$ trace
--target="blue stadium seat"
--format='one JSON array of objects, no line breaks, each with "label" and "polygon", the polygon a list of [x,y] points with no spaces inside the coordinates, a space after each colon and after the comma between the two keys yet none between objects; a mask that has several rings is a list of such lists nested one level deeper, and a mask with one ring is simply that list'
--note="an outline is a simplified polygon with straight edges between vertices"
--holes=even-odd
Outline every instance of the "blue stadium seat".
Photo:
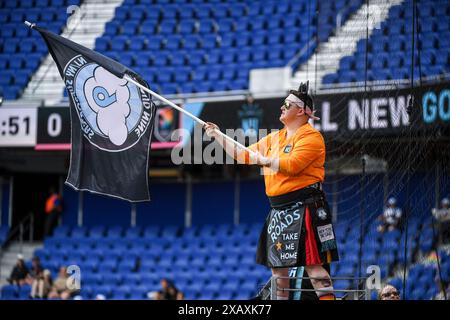
[{"label": "blue stadium seat", "polygon": [[234,24],[233,19],[225,18],[227,19],[222,19],[218,21],[218,31],[222,33],[222,34],[226,34],[234,30]]},{"label": "blue stadium seat", "polygon": [[217,39],[215,35],[208,35],[203,38],[201,46],[203,49],[208,50],[214,49],[217,45]]},{"label": "blue stadium seat", "polygon": [[[410,65],[410,59],[404,56],[404,52],[410,52],[412,44],[410,40],[410,35],[412,31],[412,24],[405,21],[405,19],[412,19],[412,12],[410,4],[404,3],[400,5],[393,6],[390,10],[388,19],[382,23],[382,32],[375,30],[369,39],[369,51],[376,59],[370,59],[372,63],[369,67],[369,80],[409,79],[407,71]],[[439,63],[433,58],[447,55],[446,47],[440,47],[440,39],[449,39],[442,35],[449,30],[448,19],[439,19],[429,15],[430,13],[437,12],[448,17],[449,13],[445,10],[437,10],[439,3],[427,3],[427,6],[421,6],[418,13],[427,15],[427,23],[420,22],[420,31],[419,46],[425,59],[422,60],[423,66],[423,75],[427,76],[440,74],[445,72],[443,68],[432,66]],[[349,76],[345,71],[345,66],[340,68],[338,74],[341,76],[337,78],[332,75],[323,77],[324,83],[329,83],[352,81],[354,80],[359,81],[364,80],[364,75],[358,70],[364,70],[365,65],[357,60],[356,67],[357,73],[355,78]],[[364,57],[366,43],[364,39],[358,41],[355,57],[360,54]],[[379,59],[380,54],[387,53],[381,62]],[[386,71],[386,62],[388,69]],[[426,50],[430,50],[428,54]]]},{"label": "blue stadium seat", "polygon": [[196,81],[201,81],[206,80],[206,78],[207,70],[204,68],[197,68],[193,73],[193,80]]},{"label": "blue stadium seat", "polygon": [[183,93],[194,93],[194,84],[192,83],[184,83],[181,85],[180,92]]},{"label": "blue stadium seat", "polygon": [[113,273],[109,273],[105,272],[103,275],[103,283],[108,285],[115,286],[120,286],[124,281],[123,277],[121,274]]},{"label": "blue stadium seat", "polygon": [[176,21],[174,20],[165,20],[160,24],[159,28],[159,32],[162,34],[167,35],[175,33],[175,29],[177,25]]},{"label": "blue stadium seat", "polygon": [[16,53],[17,50],[19,46],[19,42],[21,42],[17,39],[11,39],[4,43],[4,47],[3,50],[5,53],[9,53],[11,54]]},{"label": "blue stadium seat", "polygon": [[220,66],[211,66],[208,73],[208,80],[213,81],[219,80],[221,77],[222,67]]},{"label": "blue stadium seat", "polygon": [[142,278],[140,274],[138,273],[133,273],[127,272],[129,273],[123,273],[123,283],[124,283],[133,287],[138,286],[142,283]]},{"label": "blue stadium seat", "polygon": [[189,35],[185,37],[184,42],[183,48],[192,50],[193,49],[199,48],[200,46],[201,41],[199,36],[195,35]]},{"label": "blue stadium seat", "polygon": [[133,8],[134,9],[129,12],[130,20],[134,22],[140,22],[140,21],[145,19],[145,6],[143,5],[137,5],[133,6]]},{"label": "blue stadium seat", "polygon": [[126,50],[128,41],[128,37],[124,36],[116,36],[111,42],[111,50],[116,51],[122,51]]},{"label": "blue stadium seat", "polygon": [[183,40],[182,36],[178,35],[171,35],[166,38],[165,49],[170,50],[176,50],[182,47],[182,40]]},{"label": "blue stadium seat", "polygon": [[[196,27],[195,20],[184,20],[180,22],[179,27],[179,33],[186,34],[193,34],[196,29]],[[184,10],[183,11],[184,13]]]},{"label": "blue stadium seat", "polygon": [[165,5],[161,13],[164,20],[170,19],[174,19],[177,17],[178,13],[178,7],[175,5]]},{"label": "blue stadium seat", "polygon": [[31,292],[31,286],[29,285],[22,285],[19,289],[18,293],[19,297],[19,299],[24,300],[26,300],[30,298]]},{"label": "blue stadium seat", "polygon": [[[217,64],[219,64],[221,60],[221,58],[220,51],[216,50],[211,50],[206,55],[204,60],[206,61],[208,65]],[[202,56],[197,58],[202,60],[200,61],[203,61],[203,55],[200,55]]]},{"label": "blue stadium seat", "polygon": [[110,38],[106,37],[99,37],[101,38],[97,38],[95,44],[95,49],[100,52],[105,52],[110,49]]},{"label": "blue stadium seat", "polygon": [[140,23],[140,27],[138,27],[140,34],[146,36],[153,35],[156,31],[156,29],[158,25],[157,21],[153,20],[145,20],[141,25]]},{"label": "blue stadium seat", "polygon": [[76,227],[72,229],[71,236],[73,239],[77,239],[86,237],[87,233],[87,229],[84,227]]},{"label": "blue stadium seat", "polygon": [[216,24],[214,20],[210,19],[203,19],[205,20],[201,20],[199,26],[199,30],[198,28],[199,33],[211,34],[211,33],[215,32],[216,26]]},{"label": "blue stadium seat", "polygon": [[92,228],[91,228],[89,232],[89,237],[93,239],[97,239],[102,238],[106,235],[105,234],[106,231],[104,226],[97,226]]},{"label": "blue stadium seat", "polygon": [[126,21],[129,17],[129,8],[124,6],[122,7],[117,7],[115,11],[115,15],[114,16],[121,21]]},{"label": "blue stadium seat", "polygon": [[[120,33],[120,24],[114,21],[109,21],[111,22],[107,22],[105,26],[105,31],[104,36],[112,37]],[[96,40],[104,38],[102,37],[98,38]]]},{"label": "blue stadium seat", "polygon": [[17,286],[13,285],[6,285],[1,288],[1,296],[2,300],[13,300],[18,298],[18,291]]},{"label": "blue stadium seat", "polygon": [[220,3],[211,7],[211,13],[210,15],[216,19],[226,18],[228,15],[228,6],[224,4],[220,4]]},{"label": "blue stadium seat", "polygon": [[[120,33],[126,36],[131,36],[136,34],[137,32],[138,26],[138,22],[136,21],[126,21],[121,27],[122,32]],[[134,12],[135,10],[131,11]]]},{"label": "blue stadium seat", "polygon": [[107,238],[112,239],[119,239],[123,237],[124,231],[123,227],[119,226],[114,226],[116,227],[112,227],[108,228],[106,235]]},{"label": "blue stadium seat", "polygon": [[135,261],[131,260],[122,260],[117,267],[117,271],[122,274],[124,274],[129,273],[134,271],[136,265]]}]

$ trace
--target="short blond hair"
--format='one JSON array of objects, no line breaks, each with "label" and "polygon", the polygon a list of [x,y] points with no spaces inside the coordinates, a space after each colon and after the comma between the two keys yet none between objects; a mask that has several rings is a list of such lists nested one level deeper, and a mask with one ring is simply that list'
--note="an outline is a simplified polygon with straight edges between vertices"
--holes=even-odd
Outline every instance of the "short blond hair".
[{"label": "short blond hair", "polygon": [[379,290],[378,295],[378,300],[382,300],[382,294],[388,289],[393,289],[398,292],[398,291],[394,286],[390,284],[387,284],[385,285]]}]

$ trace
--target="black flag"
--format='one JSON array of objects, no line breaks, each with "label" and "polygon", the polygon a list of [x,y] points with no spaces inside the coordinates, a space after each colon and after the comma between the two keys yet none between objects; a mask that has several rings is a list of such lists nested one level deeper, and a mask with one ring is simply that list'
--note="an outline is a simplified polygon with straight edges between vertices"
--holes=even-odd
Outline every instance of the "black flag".
[{"label": "black flag", "polygon": [[115,61],[58,35],[32,25],[43,37],[53,58],[56,63],[69,95],[71,120],[71,147],[70,167],[66,183],[77,190],[85,190],[119,198],[134,202],[150,200],[148,184],[148,160],[155,113],[156,109],[150,94],[123,78],[125,75],[148,88],[148,84],[136,73]]}]

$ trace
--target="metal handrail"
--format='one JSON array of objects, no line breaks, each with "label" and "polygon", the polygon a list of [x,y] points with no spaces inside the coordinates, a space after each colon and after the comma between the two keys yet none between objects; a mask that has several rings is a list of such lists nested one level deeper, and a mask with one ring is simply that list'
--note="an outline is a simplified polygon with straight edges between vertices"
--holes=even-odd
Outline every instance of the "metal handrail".
[{"label": "metal handrail", "polygon": [[[323,279],[316,277],[300,277],[278,276],[272,276],[267,282],[257,295],[263,299],[267,299],[276,300],[277,296],[277,291],[298,292],[315,292],[319,291],[328,292],[330,291],[323,289],[313,289],[291,288],[282,288],[278,289],[277,282],[278,279]],[[336,277],[331,279],[334,281],[337,280],[359,280],[359,285],[358,283],[357,289],[333,289],[333,292],[340,292],[347,293],[340,299],[344,300],[350,297],[349,294],[353,293],[355,298],[369,300],[370,298],[370,291],[365,285],[367,278],[365,277]]]},{"label": "metal handrail", "polygon": [[[342,21],[343,13],[349,9],[356,4],[351,2],[345,6],[338,11],[336,18],[336,31],[338,31],[342,26]],[[349,15],[351,15],[355,14],[355,12],[354,12]]]},{"label": "metal handrail", "polygon": [[[330,94],[343,93],[360,92],[364,91],[364,82],[360,81],[361,82],[353,82],[334,84],[321,84],[318,90],[318,94]],[[379,80],[367,81],[367,84],[369,91],[380,91],[393,90],[404,89],[410,87],[411,81],[408,79],[403,79],[401,80],[395,79],[393,80]],[[445,81],[450,80],[450,73],[445,73],[445,74],[430,76],[420,78],[423,84],[431,85]],[[420,80],[418,79],[413,82],[418,84]]]},{"label": "metal handrail", "polygon": [[286,66],[292,68],[293,64],[302,56],[305,54],[305,50],[306,51],[316,42],[315,39],[310,39],[310,41],[301,48],[289,61]]},{"label": "metal handrail", "polygon": [[[3,247],[7,246],[7,244],[17,236],[17,234],[21,245],[20,246],[22,252],[23,240],[25,232],[29,231],[29,242],[32,242],[34,237],[34,214],[35,213],[31,212],[29,214],[22,219],[16,227],[10,230],[6,239],[3,245]],[[2,247],[0,247],[1,251]],[[0,256],[1,258],[1,253]]]},{"label": "metal handrail", "polygon": [[25,232],[29,231],[29,242],[31,243],[34,238],[34,214],[32,211],[19,222],[19,225],[10,230],[6,239],[2,245],[0,245],[0,276],[1,274],[1,267],[3,255],[5,250],[4,249],[9,243],[11,241],[17,236],[18,236],[20,244],[20,253],[24,252],[23,251],[23,240]]}]

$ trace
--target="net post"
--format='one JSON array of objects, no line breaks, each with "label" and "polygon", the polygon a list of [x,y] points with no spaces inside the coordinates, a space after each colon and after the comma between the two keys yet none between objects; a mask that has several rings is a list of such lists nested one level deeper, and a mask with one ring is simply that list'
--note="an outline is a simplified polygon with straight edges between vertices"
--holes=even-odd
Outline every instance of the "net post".
[{"label": "net post", "polygon": [[278,276],[272,276],[270,281],[271,283],[270,290],[271,296],[271,300],[278,300],[277,295],[277,282]]}]

